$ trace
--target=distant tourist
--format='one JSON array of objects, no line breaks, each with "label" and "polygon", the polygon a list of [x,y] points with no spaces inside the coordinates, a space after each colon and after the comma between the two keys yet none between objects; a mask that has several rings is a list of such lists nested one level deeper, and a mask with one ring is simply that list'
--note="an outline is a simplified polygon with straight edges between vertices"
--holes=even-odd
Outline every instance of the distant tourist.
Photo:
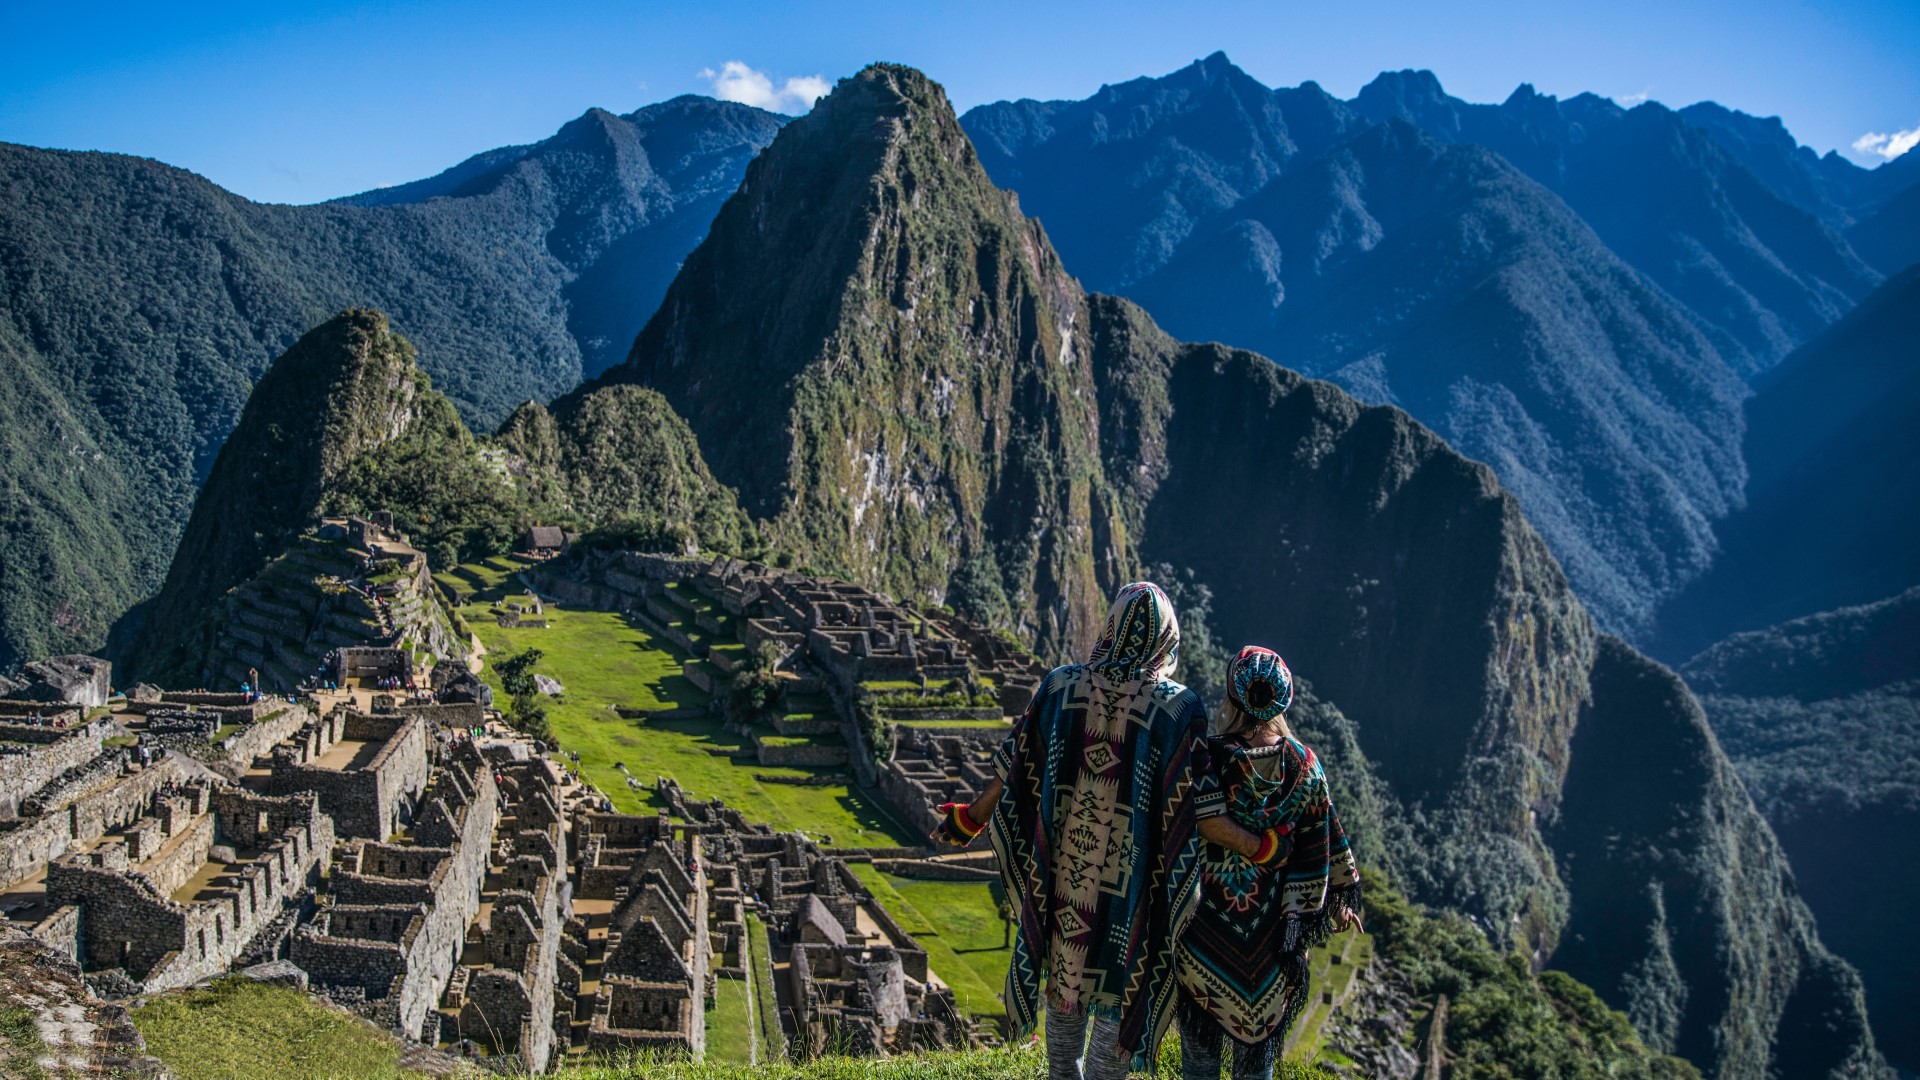
[{"label": "distant tourist", "polygon": [[1220,1080],[1223,1034],[1230,1036],[1232,1080],[1271,1080],[1288,1029],[1302,1010],[1309,993],[1308,948],[1323,944],[1332,933],[1360,926],[1361,887],[1355,861],[1328,792],[1324,770],[1313,751],[1293,737],[1284,716],[1293,699],[1293,677],[1281,657],[1270,650],[1249,645],[1228,668],[1226,700],[1211,724],[1210,753],[1231,818],[1277,846],[1252,857],[1209,842],[1202,845],[1199,910],[1179,940],[1179,1016],[1184,1080]]},{"label": "distant tourist", "polygon": [[[1200,836],[1250,855],[1277,848],[1277,838],[1259,836],[1228,819],[1217,779],[1207,759],[1206,717],[1198,696],[1169,677],[1176,664],[1180,628],[1170,602],[1159,586],[1137,582],[1120,589],[1087,663],[1057,668],[1048,675],[994,759],[996,777],[971,805],[946,804],[934,840],[962,847],[987,828],[1019,922],[1005,995],[1016,1039],[1035,1028],[1045,980],[1049,1077],[1057,1080],[1121,1080],[1131,1067],[1146,1070],[1173,1015],[1175,940],[1195,909]],[[1156,771],[1136,767],[1151,760]]]}]

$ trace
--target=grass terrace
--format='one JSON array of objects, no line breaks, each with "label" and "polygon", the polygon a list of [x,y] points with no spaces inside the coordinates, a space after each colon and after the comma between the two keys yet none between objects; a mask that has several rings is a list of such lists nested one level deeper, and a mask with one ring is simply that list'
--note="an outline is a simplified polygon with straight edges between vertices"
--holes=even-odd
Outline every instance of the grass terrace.
[{"label": "grass terrace", "polygon": [[885,874],[866,863],[853,863],[850,867],[866,888],[908,933],[912,934],[928,952],[930,970],[953,989],[960,1010],[992,1022],[1005,1015],[1005,1007],[1000,997],[1012,951],[1002,947],[1002,928],[986,883],[926,881]]},{"label": "grass terrace", "polygon": [[[452,572],[467,581],[491,577],[495,583],[459,610],[486,647],[489,666],[482,672],[504,703],[505,696],[490,661],[534,646],[546,656],[537,669],[565,685],[564,700],[547,702],[549,726],[563,748],[580,754],[582,771],[625,813],[653,809],[655,777],[670,776],[696,798],[721,798],[756,821],[831,839],[838,846],[887,846],[918,843],[920,839],[891,818],[880,805],[843,785],[805,785],[761,782],[755,775],[801,779],[838,770],[758,765],[750,741],[725,731],[715,718],[629,720],[619,716],[614,707],[657,712],[706,706],[706,697],[681,672],[687,656],[669,642],[619,614],[545,605],[546,628],[500,628],[488,613],[496,602],[532,600],[510,589],[509,572],[490,561],[486,564],[465,564]],[[636,792],[625,783],[629,775],[642,785]]]}]

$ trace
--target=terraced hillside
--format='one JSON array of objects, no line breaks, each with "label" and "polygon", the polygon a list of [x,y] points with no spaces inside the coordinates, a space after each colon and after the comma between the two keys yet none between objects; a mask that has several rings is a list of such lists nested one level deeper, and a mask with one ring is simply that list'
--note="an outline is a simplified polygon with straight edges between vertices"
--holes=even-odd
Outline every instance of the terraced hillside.
[{"label": "terraced hillside", "polygon": [[[843,773],[826,766],[762,766],[751,739],[728,731],[709,711],[711,692],[699,685],[715,668],[713,655],[728,656],[739,643],[729,633],[701,629],[692,614],[670,628],[645,615],[626,615],[543,600],[542,626],[501,626],[494,613],[509,602],[530,606],[534,598],[518,575],[527,565],[512,557],[497,557],[436,575],[443,587],[459,583],[463,604],[456,610],[484,646],[484,678],[506,699],[495,666],[502,657],[536,647],[544,656],[536,670],[561,682],[565,698],[547,703],[549,725],[562,748],[580,755],[579,769],[626,813],[658,805],[652,790],[657,777],[668,776],[703,798],[719,797],[757,821],[831,840],[834,846],[895,846],[919,843],[872,798],[849,788]],[[694,642],[708,651],[701,657],[687,647]],[[838,740],[823,734],[808,739]]]}]

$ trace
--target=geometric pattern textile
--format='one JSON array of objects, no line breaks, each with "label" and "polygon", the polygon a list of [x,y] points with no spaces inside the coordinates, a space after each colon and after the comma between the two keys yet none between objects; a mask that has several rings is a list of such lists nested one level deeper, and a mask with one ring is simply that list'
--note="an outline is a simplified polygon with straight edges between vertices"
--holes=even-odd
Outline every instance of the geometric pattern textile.
[{"label": "geometric pattern textile", "polygon": [[1176,940],[1197,906],[1198,819],[1225,809],[1207,754],[1204,709],[1194,692],[1166,677],[1179,643],[1171,606],[1157,587],[1143,583],[1122,589],[1088,663],[1052,670],[993,759],[1004,789],[987,825],[1018,925],[1004,996],[1016,1038],[1031,1032],[1046,1005],[1117,1020],[1120,1047],[1144,1069],[1174,1015]]},{"label": "geometric pattern textile", "polygon": [[1280,835],[1284,857],[1270,866],[1260,867],[1235,851],[1202,842],[1199,909],[1180,939],[1177,978],[1193,1005],[1205,1010],[1236,1040],[1251,1045],[1286,1030],[1309,996],[1307,949],[1325,942],[1343,912],[1360,908],[1360,882],[1350,845],[1331,802],[1322,766],[1311,750],[1289,736],[1273,746],[1248,747],[1238,738],[1212,739],[1208,756],[1219,768],[1226,813],[1255,833],[1274,828]]}]

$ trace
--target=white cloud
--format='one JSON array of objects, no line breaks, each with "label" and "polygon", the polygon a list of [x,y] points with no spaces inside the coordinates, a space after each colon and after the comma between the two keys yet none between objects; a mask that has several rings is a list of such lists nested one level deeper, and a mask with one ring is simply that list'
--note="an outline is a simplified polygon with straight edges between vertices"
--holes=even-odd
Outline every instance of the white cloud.
[{"label": "white cloud", "polygon": [[777,112],[798,113],[810,109],[814,102],[830,90],[830,84],[819,75],[787,78],[778,88],[770,76],[738,60],[728,60],[717,71],[711,68],[702,70],[698,76],[710,82],[714,95],[722,100],[741,103]]},{"label": "white cloud", "polygon": [[1623,108],[1631,109],[1650,100],[1650,90],[1644,89],[1638,92],[1622,96],[1616,101]]},{"label": "white cloud", "polygon": [[1877,156],[1887,161],[1900,157],[1920,144],[1920,125],[1912,128],[1888,134],[1870,132],[1855,140],[1851,147],[1859,154]]}]

